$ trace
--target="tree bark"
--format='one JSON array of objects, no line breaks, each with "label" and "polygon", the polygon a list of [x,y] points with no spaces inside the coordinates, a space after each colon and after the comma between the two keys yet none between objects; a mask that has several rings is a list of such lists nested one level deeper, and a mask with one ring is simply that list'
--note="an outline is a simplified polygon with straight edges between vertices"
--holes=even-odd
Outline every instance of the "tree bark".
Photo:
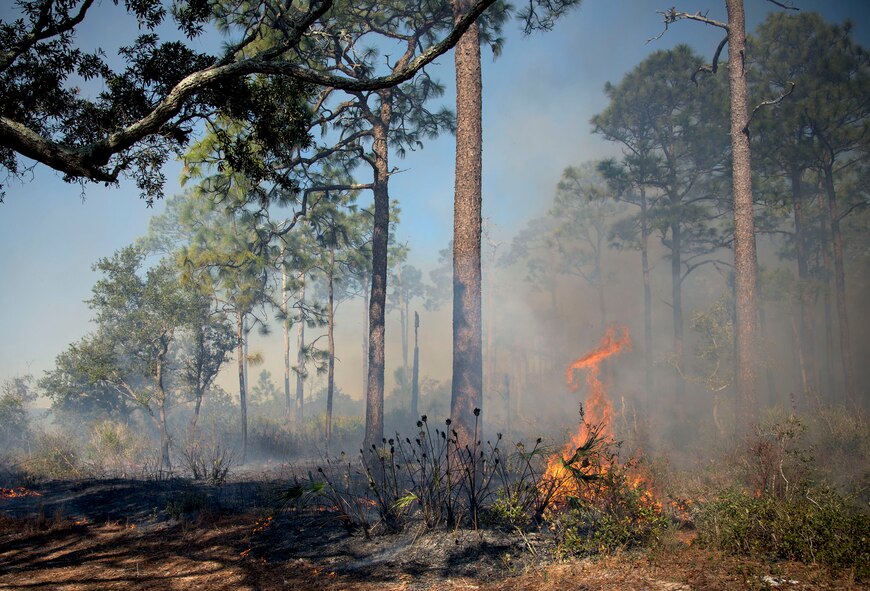
[{"label": "tree bark", "polygon": [[745,18],[743,0],[726,0],[729,32],[728,36],[730,105],[730,129],[732,153],[732,172],[734,216],[734,238],[736,317],[736,397],[735,434],[739,436],[748,432],[755,415],[757,391],[757,376],[756,359],[759,352],[757,330],[758,309],[756,284],[757,278],[757,261],[753,209],[750,147],[748,131],[748,91],[747,87]]},{"label": "tree bark", "polygon": [[284,373],[285,413],[286,417],[290,417],[293,410],[293,403],[291,399],[290,386],[290,374],[291,370],[290,359],[290,331],[291,325],[287,282],[288,278],[287,273],[287,269],[282,260],[282,311],[284,315],[283,328],[283,351]]},{"label": "tree bark", "polygon": [[[482,201],[481,194],[482,150],[482,82],[478,25],[474,22],[461,37],[455,48],[456,93],[456,168],[454,209],[453,288],[453,369],[451,407],[452,428],[456,431],[460,445],[473,444],[476,420],[473,410],[482,408],[481,262]],[[469,0],[453,0],[454,21],[468,10]]]},{"label": "tree bark", "polygon": [[334,370],[335,352],[334,329],[334,274],[335,260],[334,247],[330,245],[329,250],[329,269],[327,286],[328,290],[327,308],[328,350],[327,395],[327,399],[325,423],[325,432],[326,448],[328,453],[330,448],[332,429],[334,384]]},{"label": "tree bark", "polygon": [[640,245],[641,253],[643,288],[644,320],[644,387],[643,402],[644,428],[642,434],[641,446],[645,449],[649,449],[649,434],[650,408],[650,399],[654,386],[653,363],[652,328],[652,302],[648,248],[650,231],[648,219],[648,207],[645,187],[641,186],[640,191],[641,221],[641,241]]},{"label": "tree bark", "polygon": [[411,391],[411,414],[412,420],[416,421],[419,416],[419,410],[418,406],[419,402],[419,350],[418,331],[420,323],[418,314],[415,310],[414,317],[414,339],[415,343],[413,357],[413,363]]},{"label": "tree bark", "polygon": [[834,292],[837,311],[840,345],[840,350],[844,381],[844,393],[846,401],[850,403],[855,402],[855,394],[853,383],[852,357],[850,331],[846,301],[845,276],[843,254],[843,243],[837,206],[835,186],[833,176],[833,156],[829,158],[823,165],[827,205],[826,211],[830,227],[834,277]]},{"label": "tree bark", "polygon": [[814,351],[815,334],[814,325],[814,289],[809,278],[809,268],[808,239],[804,217],[802,181],[802,170],[794,166],[790,172],[790,179],[794,220],[795,246],[798,269],[799,287],[799,310],[800,324],[797,336],[802,382],[805,400],[810,403],[815,399],[818,389]]},{"label": "tree bark", "polygon": [[385,368],[385,315],[387,280],[387,264],[390,218],[388,184],[389,174],[388,151],[388,133],[392,110],[392,91],[381,91],[381,106],[379,116],[373,123],[374,180],[373,184],[374,202],[374,222],[372,238],[372,278],[369,308],[369,348],[366,399],[365,450],[382,442],[383,435],[384,374]]},{"label": "tree bark", "polygon": [[167,396],[165,389],[163,375],[163,360],[166,350],[163,354],[159,356],[156,369],[156,378],[159,400],[159,430],[161,449],[161,470],[165,470],[168,472],[172,471],[170,452],[170,438],[168,429],[166,408]]},{"label": "tree bark", "polygon": [[239,388],[241,416],[241,425],[242,445],[241,462],[244,463],[246,459],[247,439],[247,400],[246,383],[245,360],[245,346],[244,313],[241,311],[237,311],[237,340],[238,338],[237,348]]},{"label": "tree bark", "polygon": [[305,341],[305,314],[304,310],[305,298],[305,273],[300,271],[299,278],[300,282],[299,309],[299,315],[297,321],[297,361],[296,384],[295,392],[296,398],[295,406],[297,431],[301,431],[304,418],[304,381],[306,376]]},{"label": "tree bark", "polygon": [[681,252],[682,245],[681,226],[680,220],[676,220],[671,225],[672,245],[671,243],[673,324],[674,370],[674,389],[677,414],[681,421],[685,419],[686,399],[686,388],[685,381],[682,376],[683,366],[684,340],[684,329],[682,307],[681,273],[682,269]]}]

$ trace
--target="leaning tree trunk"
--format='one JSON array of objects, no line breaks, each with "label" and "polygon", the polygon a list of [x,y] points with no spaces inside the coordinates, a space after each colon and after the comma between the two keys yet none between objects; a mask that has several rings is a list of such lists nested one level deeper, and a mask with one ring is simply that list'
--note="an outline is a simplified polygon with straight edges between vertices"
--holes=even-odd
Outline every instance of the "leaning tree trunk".
[{"label": "leaning tree trunk", "polygon": [[[457,433],[460,445],[473,444],[476,421],[474,410],[482,407],[481,263],[482,200],[481,195],[482,147],[482,83],[478,24],[474,23],[461,37],[455,48],[456,90],[456,167],[455,178],[453,272],[453,369],[451,407],[452,427]],[[453,0],[454,19],[458,20],[469,8],[469,0]]]},{"label": "leaning tree trunk", "polygon": [[756,283],[757,277],[757,261],[753,212],[750,147],[748,131],[748,91],[747,87],[745,18],[743,0],[726,0],[729,32],[728,50],[729,54],[730,128],[732,155],[732,171],[734,218],[734,254],[736,309],[736,397],[735,432],[738,436],[747,433],[754,416],[756,402],[757,378],[756,358],[759,353],[757,343],[757,327],[758,309]]},{"label": "leaning tree trunk", "polygon": [[366,398],[365,449],[380,444],[383,438],[384,375],[385,367],[385,315],[387,280],[387,264],[389,233],[389,194],[388,133],[392,110],[392,92],[384,89],[381,93],[381,106],[379,116],[373,122],[373,150],[375,163],[373,188],[374,200],[374,219],[372,239],[372,277],[369,307],[369,348]]}]

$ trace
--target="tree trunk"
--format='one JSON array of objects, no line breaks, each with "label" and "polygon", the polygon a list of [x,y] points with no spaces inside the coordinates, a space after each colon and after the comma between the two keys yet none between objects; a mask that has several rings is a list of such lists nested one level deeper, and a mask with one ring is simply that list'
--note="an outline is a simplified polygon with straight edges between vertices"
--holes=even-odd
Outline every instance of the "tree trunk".
[{"label": "tree trunk", "polygon": [[327,284],[328,291],[327,310],[328,346],[327,399],[325,423],[325,430],[326,448],[328,453],[330,448],[332,428],[334,385],[334,368],[335,352],[334,329],[334,278],[333,278],[335,263],[334,246],[329,247],[330,263]]},{"label": "tree trunk", "polygon": [[288,418],[292,415],[293,405],[290,390],[290,374],[291,370],[290,359],[290,330],[291,326],[288,291],[287,284],[287,269],[282,260],[282,310],[284,315],[283,328],[283,342],[284,382],[285,404],[285,413]]},{"label": "tree trunk", "polygon": [[361,340],[362,350],[362,391],[367,392],[368,374],[369,337],[369,302],[371,279],[370,274],[366,273],[363,280],[363,327]]},{"label": "tree trunk", "polygon": [[[648,248],[650,231],[648,220],[648,208],[645,187],[640,186],[641,210],[641,255],[643,286],[644,320],[644,389],[643,410],[646,423],[650,421],[650,397],[653,392],[654,384],[653,363],[652,326],[652,302]],[[649,441],[642,441],[643,449],[648,449]],[[643,433],[648,434],[646,428]]]},{"label": "tree trunk", "polygon": [[837,397],[836,381],[835,377],[833,319],[831,290],[832,264],[828,233],[830,229],[828,222],[829,216],[827,209],[827,200],[822,196],[823,206],[826,218],[822,223],[823,227],[822,233],[823,237],[821,246],[822,252],[823,278],[823,296],[825,335],[826,369],[827,397],[829,401]]},{"label": "tree trunk", "polygon": [[734,212],[734,237],[736,316],[736,397],[735,434],[740,435],[747,433],[755,415],[757,380],[756,358],[759,353],[757,343],[757,326],[758,310],[756,284],[757,278],[757,264],[753,210],[750,148],[748,130],[748,95],[746,69],[746,38],[743,0],[726,0],[729,31],[728,49],[729,53],[730,127],[732,154],[732,173]]},{"label": "tree trunk", "polygon": [[[455,178],[453,272],[453,371],[451,405],[452,428],[457,432],[460,445],[472,444],[477,421],[473,411],[482,408],[481,262],[482,201],[481,196],[482,148],[482,83],[478,25],[474,23],[461,37],[455,48],[456,92],[456,166]],[[452,0],[455,21],[468,10],[468,0]]]},{"label": "tree trunk", "polygon": [[402,383],[400,384],[402,396],[409,395],[410,378],[409,351],[409,306],[401,275],[401,265],[399,265],[397,270],[398,306],[400,314],[401,345],[402,349]]},{"label": "tree trunk", "polygon": [[682,422],[686,416],[686,386],[682,374],[683,368],[684,332],[682,306],[681,274],[682,270],[681,251],[681,229],[680,220],[671,223],[672,243],[671,247],[672,271],[673,336],[674,362],[675,366],[674,373],[674,387],[677,416]]},{"label": "tree trunk", "polygon": [[840,228],[839,213],[837,209],[836,194],[833,176],[833,156],[824,163],[824,178],[827,200],[826,212],[830,227],[833,258],[834,284],[834,292],[837,311],[840,342],[840,350],[844,381],[845,402],[852,403],[856,401],[853,385],[852,357],[850,331],[846,301],[843,241]]},{"label": "tree trunk", "polygon": [[161,448],[161,471],[171,472],[172,468],[171,464],[170,449],[170,439],[167,422],[166,404],[167,396],[164,385],[163,374],[163,354],[158,358],[156,370],[156,378],[159,397],[159,432]]},{"label": "tree trunk", "polygon": [[411,391],[411,416],[413,421],[416,421],[419,416],[419,354],[418,330],[420,325],[418,312],[414,312],[414,338],[415,342],[413,358],[413,363]]},{"label": "tree trunk", "polygon": [[809,269],[808,238],[804,219],[803,194],[801,181],[802,171],[795,166],[790,173],[795,233],[795,243],[799,282],[799,310],[800,324],[797,340],[801,365],[801,375],[804,394],[804,399],[809,402],[815,399],[818,389],[814,351],[815,334],[814,325],[814,289],[809,278]]},{"label": "tree trunk", "polygon": [[300,271],[299,278],[300,282],[299,309],[299,313],[297,321],[297,361],[296,384],[295,394],[296,396],[296,418],[297,430],[301,431],[304,418],[304,382],[306,375],[305,342],[305,314],[304,310],[305,298],[305,273]]},{"label": "tree trunk", "polygon": [[391,115],[392,92],[384,89],[381,93],[381,106],[379,119],[373,122],[373,150],[375,161],[373,190],[374,196],[374,221],[372,239],[372,278],[369,308],[369,349],[366,400],[365,449],[381,443],[383,435],[384,374],[385,368],[385,313],[387,282],[387,264],[390,218],[388,184],[389,171],[388,156],[388,132]]},{"label": "tree trunk", "polygon": [[242,443],[241,462],[244,463],[246,459],[247,441],[247,400],[245,362],[245,332],[244,313],[238,310],[237,315],[237,346],[238,370],[241,416],[241,427]]}]

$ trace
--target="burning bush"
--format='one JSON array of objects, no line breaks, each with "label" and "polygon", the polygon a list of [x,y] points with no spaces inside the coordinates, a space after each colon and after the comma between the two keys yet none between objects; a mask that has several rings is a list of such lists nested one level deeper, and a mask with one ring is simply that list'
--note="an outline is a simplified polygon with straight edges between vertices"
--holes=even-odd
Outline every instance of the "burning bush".
[{"label": "burning bush", "polygon": [[565,508],[551,512],[552,528],[556,535],[558,552],[562,555],[591,555],[655,543],[667,528],[670,520],[662,513],[661,505],[653,499],[647,486],[633,475],[631,468],[614,463],[594,479],[586,481],[586,489],[582,494],[569,496]]}]

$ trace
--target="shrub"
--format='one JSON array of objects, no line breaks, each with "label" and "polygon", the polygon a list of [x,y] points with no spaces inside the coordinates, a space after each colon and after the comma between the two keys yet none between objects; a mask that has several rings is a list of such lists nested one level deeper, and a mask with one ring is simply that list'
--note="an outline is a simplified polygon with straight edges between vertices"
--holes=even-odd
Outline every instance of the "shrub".
[{"label": "shrub", "polygon": [[614,462],[599,473],[597,478],[587,481],[585,489],[579,494],[568,499],[567,506],[550,511],[550,516],[557,543],[557,552],[562,555],[578,555],[583,556],[654,544],[668,527],[669,521],[662,511],[661,505],[654,500],[646,484],[632,477],[633,462],[624,467]]},{"label": "shrub", "polygon": [[110,420],[102,420],[92,424],[90,428],[90,437],[85,449],[89,467],[99,476],[126,477],[131,475],[137,463],[140,463],[142,454],[145,446],[126,424]]},{"label": "shrub", "polygon": [[733,490],[724,491],[713,501],[698,505],[694,517],[700,544],[734,554],[759,554],[826,565],[836,570],[854,568],[857,577],[865,579],[870,577],[870,513],[851,503],[849,499],[830,489],[818,487],[804,490],[804,495],[780,498],[767,494],[756,496]]},{"label": "shrub", "polygon": [[225,483],[231,469],[236,460],[236,454],[232,449],[223,444],[217,434],[213,431],[210,436],[205,436],[198,432],[189,434],[181,450],[181,462],[191,477],[195,480],[204,480],[216,486],[221,486]]},{"label": "shrub", "polygon": [[32,452],[24,460],[23,464],[25,469],[32,477],[53,479],[76,478],[83,476],[84,472],[76,443],[70,435],[60,432],[37,432]]}]

